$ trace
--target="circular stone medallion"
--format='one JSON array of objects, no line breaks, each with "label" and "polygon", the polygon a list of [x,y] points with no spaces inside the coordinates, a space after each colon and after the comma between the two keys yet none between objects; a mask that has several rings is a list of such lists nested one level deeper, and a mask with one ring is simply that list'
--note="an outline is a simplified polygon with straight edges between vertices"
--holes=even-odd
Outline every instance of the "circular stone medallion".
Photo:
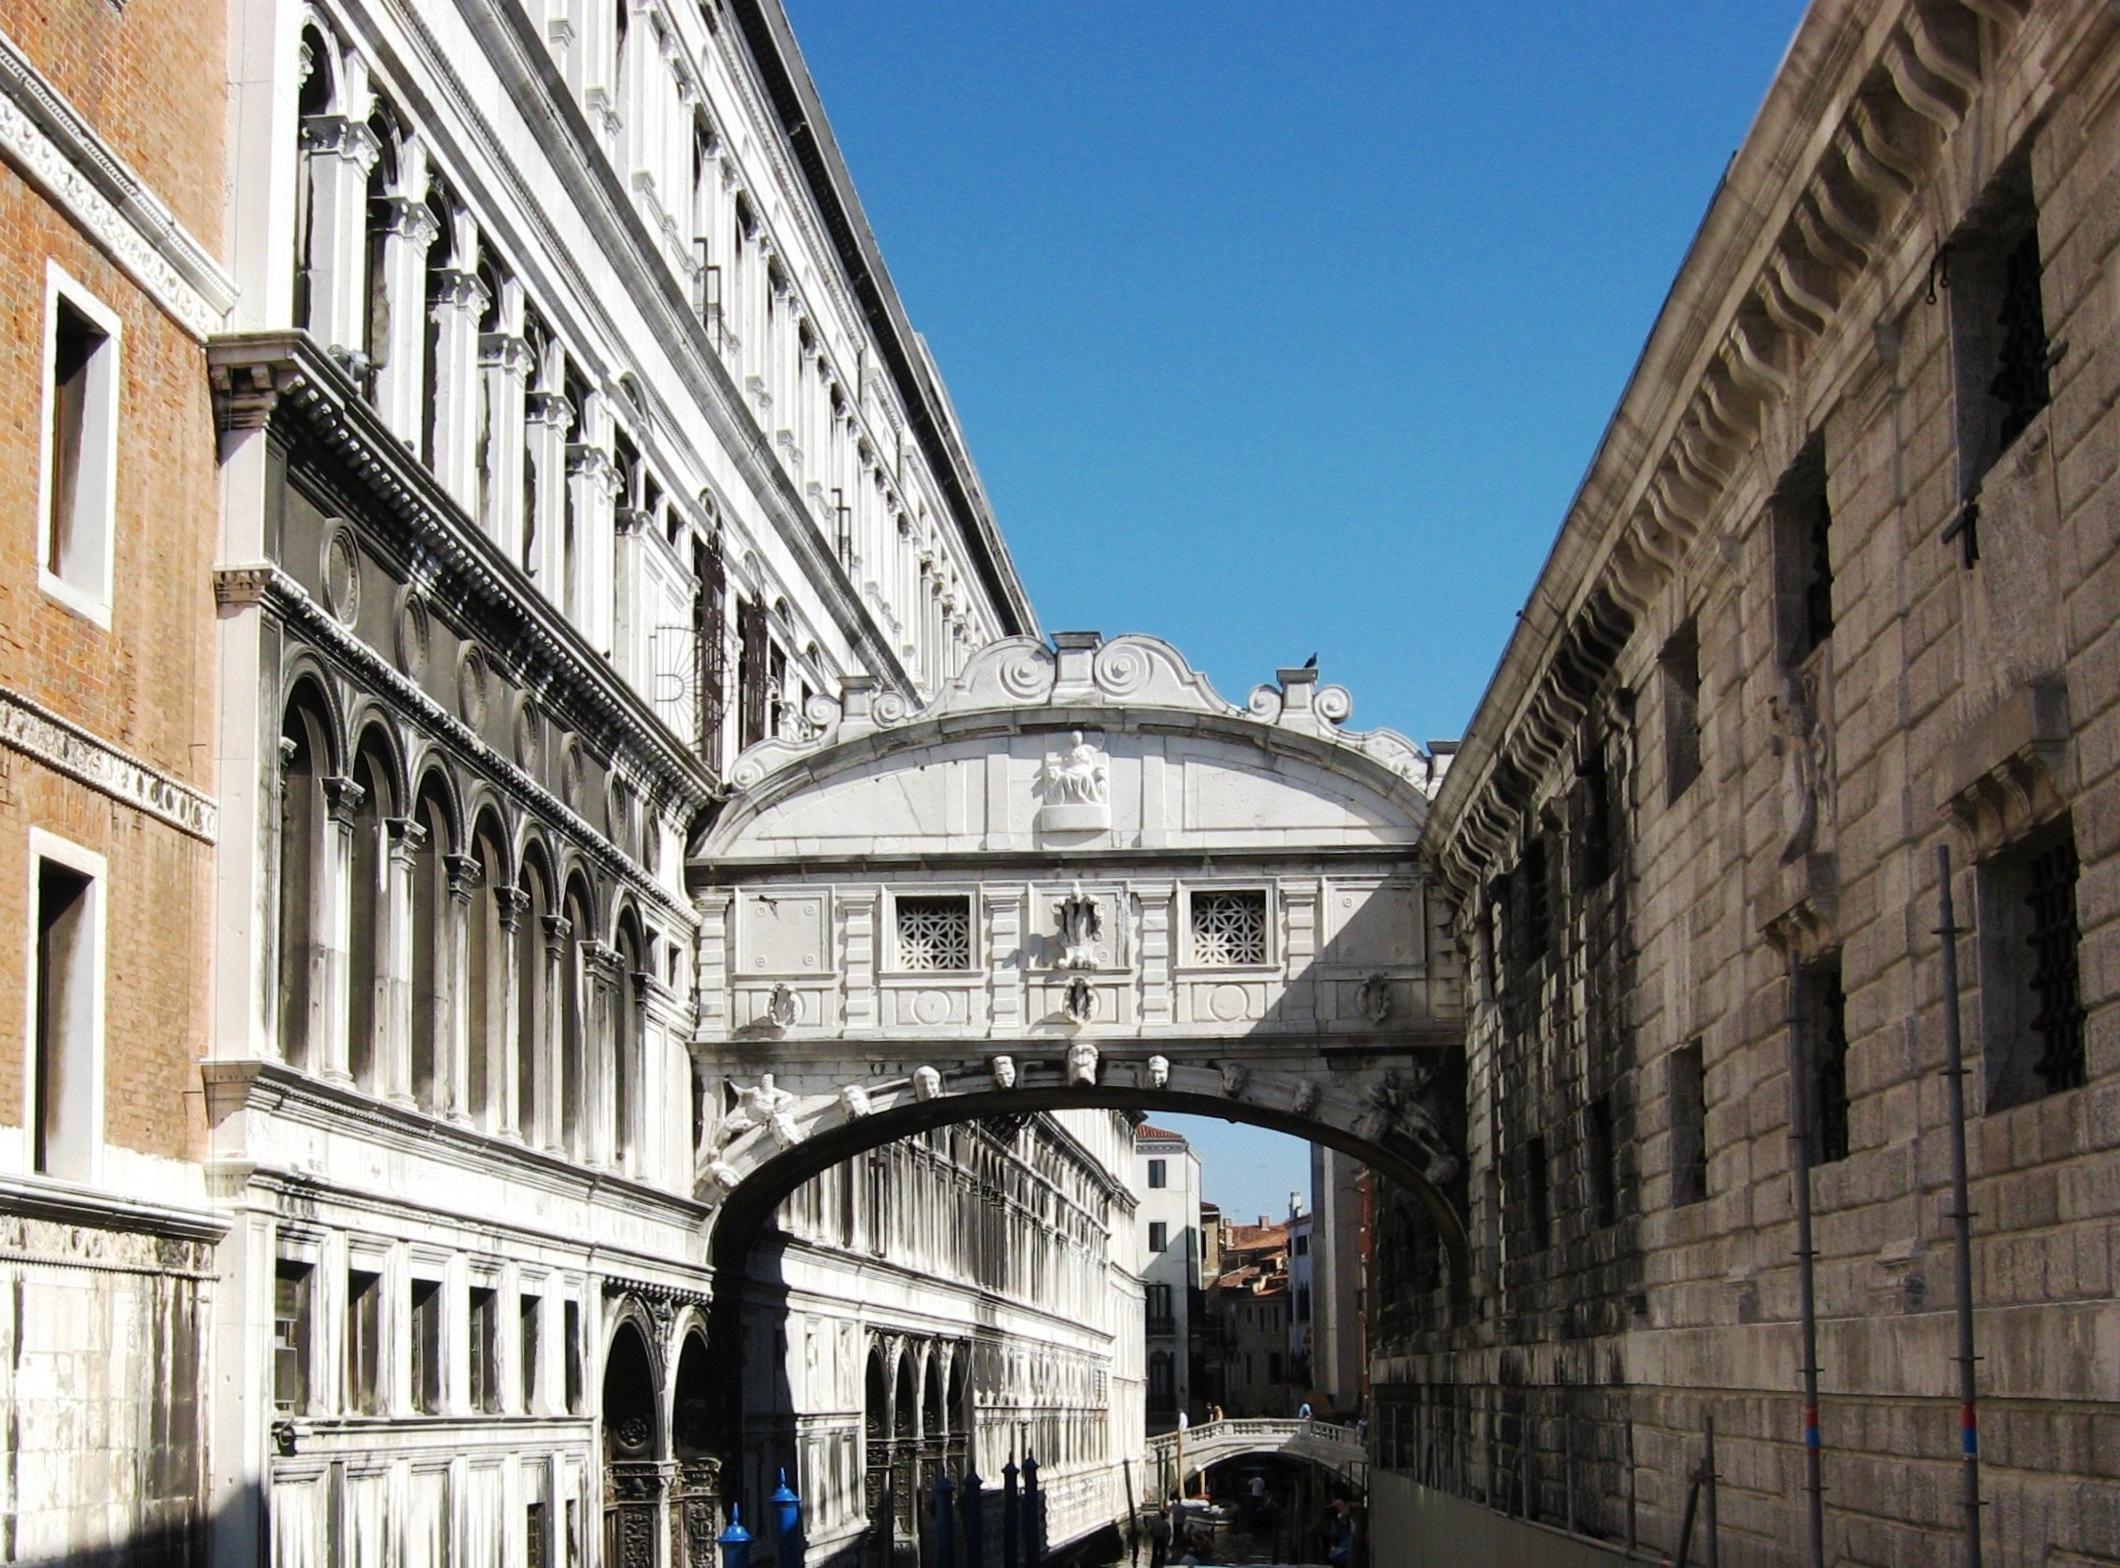
[{"label": "circular stone medallion", "polygon": [[1223,1022],[1232,1022],[1242,1018],[1247,1010],[1247,1000],[1244,988],[1235,984],[1224,984],[1216,987],[1209,995],[1208,1006],[1214,1018]]},{"label": "circular stone medallion", "polygon": [[343,625],[351,627],[358,618],[360,602],[360,577],[358,551],[350,528],[342,525],[331,530],[324,541],[322,565],[323,586],[328,607],[335,618]]},{"label": "circular stone medallion", "polygon": [[943,992],[930,990],[917,993],[912,1004],[913,1016],[918,1023],[929,1026],[939,1025],[947,1019],[950,1010],[949,999]]}]

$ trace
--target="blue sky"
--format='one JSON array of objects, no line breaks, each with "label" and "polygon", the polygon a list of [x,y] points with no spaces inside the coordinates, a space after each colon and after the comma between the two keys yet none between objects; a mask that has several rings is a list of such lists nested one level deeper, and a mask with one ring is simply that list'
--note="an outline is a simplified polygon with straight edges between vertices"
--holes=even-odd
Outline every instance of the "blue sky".
[{"label": "blue sky", "polygon": [[[1491,0],[1480,3],[1259,5],[1228,0],[785,0],[798,37],[910,318],[928,339],[1004,532],[1047,630],[1151,631],[1172,640],[1232,699],[1310,654],[1355,696],[1354,728],[1386,724],[1421,740],[1458,736],[1472,713],[1720,174],[1744,134],[1803,9],[1798,0]],[[1295,1142],[1245,1131],[1208,1189],[1234,1213],[1279,1212],[1308,1159]]]}]

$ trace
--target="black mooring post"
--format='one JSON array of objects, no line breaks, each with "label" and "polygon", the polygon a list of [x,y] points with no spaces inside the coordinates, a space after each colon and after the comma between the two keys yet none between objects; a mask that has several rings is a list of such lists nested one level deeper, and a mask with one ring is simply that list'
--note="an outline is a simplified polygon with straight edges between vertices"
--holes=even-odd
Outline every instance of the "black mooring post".
[{"label": "black mooring post", "polygon": [[983,1481],[973,1469],[967,1473],[961,1487],[959,1501],[965,1545],[965,1568],[984,1568],[984,1546],[982,1522],[982,1495]]},{"label": "black mooring post", "polygon": [[1019,1468],[1012,1454],[1003,1471],[1003,1556],[1004,1568],[1020,1568],[1019,1535],[1020,1505],[1019,1482]]},{"label": "black mooring post", "polygon": [[1023,1505],[1024,1509],[1023,1528],[1025,1568],[1042,1568],[1044,1553],[1043,1524],[1043,1498],[1039,1482],[1040,1465],[1034,1453],[1027,1453],[1023,1468],[1024,1488]]},{"label": "black mooring post", "polygon": [[939,1469],[933,1493],[933,1525],[936,1568],[954,1568],[954,1528],[955,1522],[954,1485],[945,1467]]},{"label": "black mooring post", "polygon": [[1982,1554],[1972,1281],[1970,1250],[1970,1211],[1965,1126],[1964,1077],[1957,960],[1958,928],[1955,923],[1949,846],[1937,846],[1944,1018],[1947,1059],[1945,1072],[1951,1150],[1959,1386],[1961,1398],[1960,1427],[1966,1568],[1981,1568]]}]

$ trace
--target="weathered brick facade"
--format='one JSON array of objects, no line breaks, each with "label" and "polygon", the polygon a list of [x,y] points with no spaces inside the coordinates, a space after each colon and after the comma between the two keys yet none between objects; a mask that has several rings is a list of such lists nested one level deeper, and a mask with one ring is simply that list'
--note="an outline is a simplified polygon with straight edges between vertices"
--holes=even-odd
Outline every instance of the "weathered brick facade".
[{"label": "weathered brick facade", "polygon": [[[0,588],[0,928],[0,1251],[0,1411],[4,1554],[15,1561],[186,1563],[205,1543],[203,1422],[212,1244],[224,1225],[208,1213],[202,1175],[207,1126],[196,1066],[206,1036],[213,848],[213,562],[218,526],[218,470],[203,343],[231,294],[213,259],[222,197],[224,13],[216,5],[120,6],[0,7]],[[48,534],[58,299],[106,333],[109,415],[82,439],[84,475],[108,451],[107,515],[107,550],[81,596],[53,591]],[[78,889],[85,916],[56,937],[49,930],[61,891]]]},{"label": "weathered brick facade", "polygon": [[[1815,4],[1704,225],[1429,822],[1429,842],[1463,900],[1459,931],[1480,976],[1470,1042],[1472,1277],[1438,1282],[1376,1366],[1385,1462],[1412,1480],[1379,1483],[1383,1508],[1450,1512],[1452,1496],[1612,1541],[1626,1536],[1631,1492],[1641,1542],[1669,1551],[1709,1417],[1717,1428],[1722,1563],[1805,1562],[1788,1019],[1798,973],[1811,1141],[1827,1562],[1955,1562],[1960,1474],[1936,845],[1953,851],[1965,1039],[1988,1561],[2120,1562],[2120,1152],[2120,495],[2108,481],[2119,449],[2120,25],[2110,5]],[[2065,845],[2076,855],[2071,933]]]}]

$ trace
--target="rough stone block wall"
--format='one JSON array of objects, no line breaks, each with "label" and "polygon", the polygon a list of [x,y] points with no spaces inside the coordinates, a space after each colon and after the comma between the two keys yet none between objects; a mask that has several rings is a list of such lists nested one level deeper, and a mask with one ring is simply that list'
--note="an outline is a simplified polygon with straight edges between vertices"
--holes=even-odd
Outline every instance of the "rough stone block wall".
[{"label": "rough stone block wall", "polygon": [[[2112,332],[2120,290],[2120,69],[2111,17],[2061,4],[2032,7],[2020,26],[1979,23],[1980,84],[1949,131],[1903,123],[1903,147],[1921,148],[1921,191],[1759,415],[1752,441],[1705,506],[1698,537],[1635,617],[1602,689],[1630,695],[1627,1081],[1620,1225],[1581,1240],[1571,1046],[1600,1051],[1586,990],[1552,985],[1529,1029],[1510,1017],[1508,967],[1469,1031],[1478,1299],[1473,1323],[1400,1341],[1379,1364],[1379,1416],[1413,1432],[1415,1478],[1542,1518],[1613,1539],[1624,1526],[1626,1465],[1612,1436],[1631,1431],[1642,1538],[1669,1551],[1708,1417],[1716,1422],[1722,1562],[1778,1566],[1803,1560],[1801,1424],[1787,1038],[1791,963],[1838,952],[1845,1003],[1848,1154],[1812,1171],[1828,1561],[1877,1565],[1952,1560],[1961,1519],[1943,1014],[1934,847],[1951,846],[1958,923],[1976,928],[1982,907],[1974,861],[2066,812],[2075,829],[2080,1004],[2087,1010],[2086,1085],[1990,1106],[1981,1008],[2002,990],[1971,928],[1961,942],[1987,1548],[1992,1562],[2120,1563],[2120,1361],[2094,1348],[2120,1341],[2120,760],[2120,496],[2109,482],[2120,447],[2120,353]],[[1982,480],[1977,562],[1943,534],[1964,505],[1950,279],[1936,247],[1984,212],[2016,159],[2036,201],[2051,398]],[[1795,846],[1806,793],[1792,772],[1784,623],[1778,620],[1775,495],[1812,440],[1821,441],[1831,515],[1832,635],[1802,669],[1815,684],[1821,781],[1809,843]],[[1699,629],[1701,773],[1674,789],[1662,653],[1687,622]],[[1697,1040],[1705,1067],[1706,1197],[1681,1202],[1670,1053]],[[1571,779],[1564,759],[1528,780],[1496,767],[1482,789],[1521,822],[1562,821]],[[2009,704],[2055,682],[2066,692],[2066,735],[2030,770],[2008,727]],[[1522,1258],[1528,1138],[1544,1138],[1555,1247]],[[1615,1247],[1643,1280],[1633,1311],[1602,1317]],[[2008,772],[1966,824],[1944,811],[1964,780]],[[1486,861],[1486,875],[1521,871],[1521,841]],[[1590,1330],[1578,1341],[1550,1310],[1566,1303]],[[1484,892],[1460,928],[1475,941]],[[1801,34],[1792,69],[1814,70]]]}]

